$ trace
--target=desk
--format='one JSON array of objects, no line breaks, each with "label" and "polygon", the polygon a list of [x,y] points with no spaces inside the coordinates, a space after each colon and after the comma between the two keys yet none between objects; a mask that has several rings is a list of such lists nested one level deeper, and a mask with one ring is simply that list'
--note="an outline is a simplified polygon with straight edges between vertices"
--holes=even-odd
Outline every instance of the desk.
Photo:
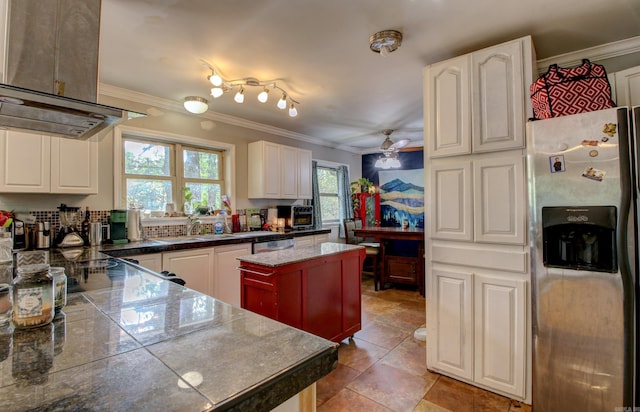
[{"label": "desk", "polygon": [[[384,288],[385,283],[401,283],[417,285],[421,295],[424,296],[425,292],[424,280],[424,230],[419,228],[404,230],[398,227],[373,227],[355,228],[354,235],[360,237],[374,239],[381,244],[381,256],[382,264],[380,270],[381,287]],[[413,240],[418,241],[418,252],[416,257],[407,257],[387,255],[385,249],[385,241],[390,241],[392,240]]]}]

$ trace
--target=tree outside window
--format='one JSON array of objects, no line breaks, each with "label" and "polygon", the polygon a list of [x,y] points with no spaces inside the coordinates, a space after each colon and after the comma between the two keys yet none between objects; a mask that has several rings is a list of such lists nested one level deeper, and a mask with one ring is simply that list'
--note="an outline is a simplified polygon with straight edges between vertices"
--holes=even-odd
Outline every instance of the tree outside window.
[{"label": "tree outside window", "polygon": [[327,167],[317,166],[317,175],[320,198],[320,205],[322,220],[323,223],[339,223],[340,217],[339,212],[338,182],[336,169]]}]

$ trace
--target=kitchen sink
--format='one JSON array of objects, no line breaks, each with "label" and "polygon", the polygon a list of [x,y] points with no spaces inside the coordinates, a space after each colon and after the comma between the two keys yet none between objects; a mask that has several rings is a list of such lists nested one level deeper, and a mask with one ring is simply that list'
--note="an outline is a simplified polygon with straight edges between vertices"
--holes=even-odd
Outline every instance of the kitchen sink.
[{"label": "kitchen sink", "polygon": [[185,236],[165,237],[156,238],[148,239],[155,241],[163,243],[178,243],[191,242],[195,242],[203,240],[200,236],[202,235],[192,235],[188,236],[184,235]]}]

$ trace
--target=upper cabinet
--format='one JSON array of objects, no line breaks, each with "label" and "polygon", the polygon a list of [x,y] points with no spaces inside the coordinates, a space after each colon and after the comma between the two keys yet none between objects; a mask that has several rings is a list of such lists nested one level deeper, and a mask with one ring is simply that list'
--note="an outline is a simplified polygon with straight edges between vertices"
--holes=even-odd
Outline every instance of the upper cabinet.
[{"label": "upper cabinet", "polygon": [[248,198],[297,199],[308,199],[312,198],[311,181],[312,174],[311,163],[311,151],[305,150],[264,141],[257,141],[248,144]]},{"label": "upper cabinet", "polygon": [[54,193],[77,194],[96,194],[98,190],[98,143],[94,138],[82,141],[7,130],[0,130],[0,160],[4,163],[0,170],[0,193]]},{"label": "upper cabinet", "polygon": [[640,106],[640,65],[632,68],[624,70],[614,73],[614,78],[615,84],[614,86],[616,94],[616,102],[618,106],[630,106],[628,107]]},{"label": "upper cabinet", "polygon": [[427,155],[431,157],[438,157],[514,149],[524,147],[524,123],[530,112],[529,108],[527,90],[533,79],[533,51],[531,38],[528,36],[428,66],[424,70],[426,139]]}]

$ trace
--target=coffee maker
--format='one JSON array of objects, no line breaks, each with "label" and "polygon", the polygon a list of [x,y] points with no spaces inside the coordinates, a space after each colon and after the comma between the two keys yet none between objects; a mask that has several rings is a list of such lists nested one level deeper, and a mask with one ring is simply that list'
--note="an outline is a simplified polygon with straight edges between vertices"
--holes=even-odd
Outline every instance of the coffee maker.
[{"label": "coffee maker", "polygon": [[116,244],[125,244],[129,241],[127,237],[126,229],[127,219],[127,210],[112,210],[110,216],[110,229],[111,243]]}]

